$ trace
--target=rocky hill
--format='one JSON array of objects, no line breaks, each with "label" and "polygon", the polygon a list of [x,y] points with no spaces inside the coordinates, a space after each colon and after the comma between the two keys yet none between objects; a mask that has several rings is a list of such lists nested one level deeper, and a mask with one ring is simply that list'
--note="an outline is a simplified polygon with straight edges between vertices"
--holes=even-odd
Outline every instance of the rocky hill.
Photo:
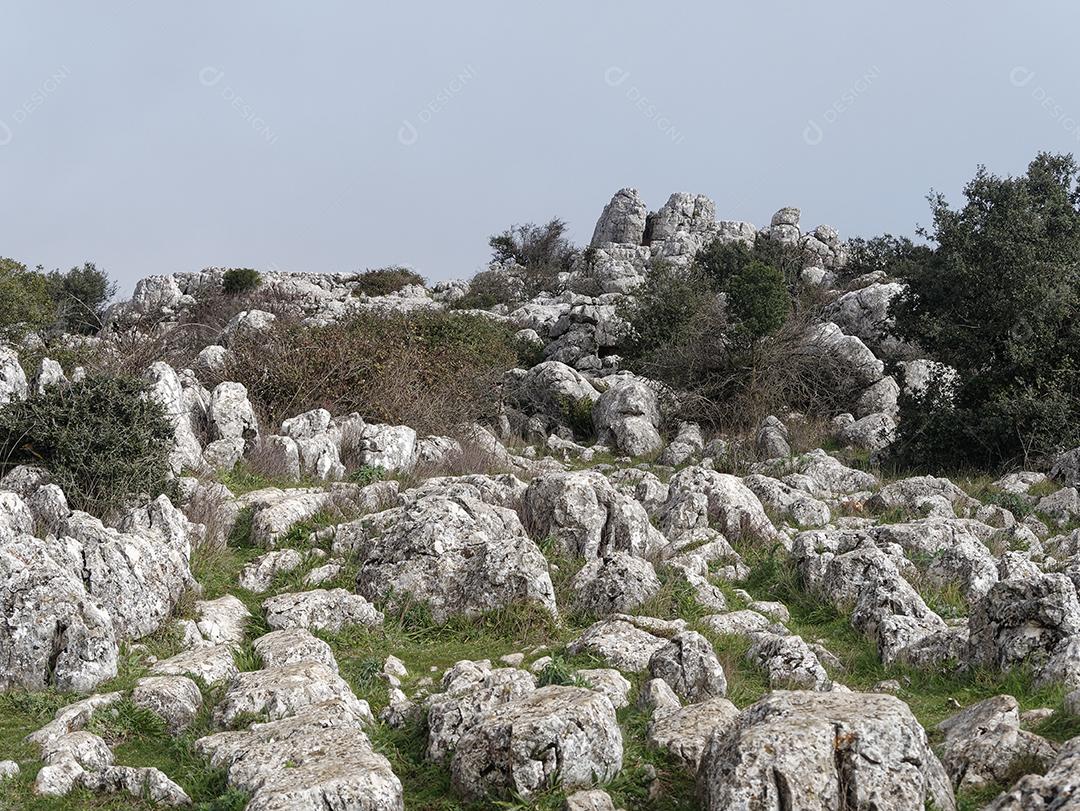
[{"label": "rocky hill", "polygon": [[[588,249],[552,251],[543,266],[526,257],[536,238],[558,244],[559,229],[523,229],[477,279],[428,285],[403,267],[349,274],[207,271],[148,277],[90,333],[19,337],[0,352],[0,656],[0,808],[387,809],[876,809],[1066,809],[1080,800],[1080,534],[1080,450],[1032,458],[1032,469],[915,471],[888,462],[903,425],[902,404],[965,379],[897,330],[893,305],[908,283],[852,257],[864,249],[825,224],[804,232],[798,208],[782,207],[765,227],[718,218],[709,198],[679,193],[651,213],[634,189],[621,189],[603,209]],[[719,322],[665,314],[643,349],[645,302],[676,303],[674,286],[734,257],[739,262],[693,305]],[[778,345],[812,382],[755,389],[777,363],[763,348]],[[720,377],[729,392],[764,391],[720,412],[710,389]],[[672,359],[713,376],[667,375]],[[732,377],[748,357],[753,376]]]}]

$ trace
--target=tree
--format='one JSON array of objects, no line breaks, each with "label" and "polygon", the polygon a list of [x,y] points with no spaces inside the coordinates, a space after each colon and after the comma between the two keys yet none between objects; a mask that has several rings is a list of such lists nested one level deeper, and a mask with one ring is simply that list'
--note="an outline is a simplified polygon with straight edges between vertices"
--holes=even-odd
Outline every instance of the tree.
[{"label": "tree", "polygon": [[49,283],[45,275],[38,270],[28,270],[26,266],[12,259],[0,258],[0,339],[18,341],[28,333],[43,329],[53,320],[54,310]]},{"label": "tree", "polygon": [[952,397],[906,397],[901,404],[901,422],[895,453],[900,462],[922,466],[1027,463],[1030,459],[1080,444],[1080,172],[1073,156],[1042,154],[1018,177],[997,177],[981,166],[964,190],[965,204],[954,211],[941,194],[930,196],[934,227],[922,233],[936,244],[930,252],[907,251],[895,268],[907,287],[892,305],[898,337],[916,343],[932,357],[957,369],[960,381]]},{"label": "tree", "polygon": [[55,330],[69,333],[91,334],[101,329],[106,305],[116,292],[116,285],[103,270],[99,270],[93,262],[85,262],[81,267],[75,266],[65,273],[55,270],[48,275],[51,296],[55,304]]}]

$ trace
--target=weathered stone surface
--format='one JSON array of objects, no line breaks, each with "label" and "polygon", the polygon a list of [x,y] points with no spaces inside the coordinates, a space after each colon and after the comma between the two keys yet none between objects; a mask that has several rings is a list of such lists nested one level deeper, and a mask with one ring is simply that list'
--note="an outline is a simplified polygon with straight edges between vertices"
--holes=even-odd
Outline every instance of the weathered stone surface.
[{"label": "weathered stone surface", "polygon": [[191,799],[183,789],[160,770],[153,767],[114,766],[95,771],[86,771],[78,778],[79,785],[95,793],[125,793],[136,799],[145,799],[160,805],[175,807],[191,805]]},{"label": "weathered stone surface", "polygon": [[634,188],[624,188],[617,192],[606,206],[596,224],[590,244],[595,247],[610,243],[641,245],[644,237],[647,213],[647,208]]},{"label": "weathered stone surface", "polygon": [[748,539],[753,536],[774,540],[779,537],[757,496],[736,477],[700,467],[688,467],[674,475],[669,482],[669,497],[659,511],[659,527],[670,540],[714,527],[730,540]]},{"label": "weathered stone surface", "polygon": [[815,653],[800,636],[761,633],[746,655],[748,659],[757,663],[765,672],[768,684],[771,688],[816,690],[825,691],[832,689],[833,683]]},{"label": "weathered stone surface", "polygon": [[251,793],[248,811],[290,811],[294,809],[362,809],[366,811],[404,811],[401,783],[384,757],[374,751],[362,728],[369,718],[352,702],[335,699],[304,709],[292,717],[257,725],[243,731],[218,733],[199,740],[196,745],[198,751],[208,757],[215,768],[226,768],[229,785]]},{"label": "weathered stone surface", "polygon": [[254,439],[258,434],[258,426],[257,419],[247,394],[247,389],[242,384],[233,382],[224,382],[217,385],[211,394],[208,412],[208,419],[212,434],[214,439]]},{"label": "weathered stone surface", "polygon": [[425,495],[407,505],[364,517],[354,525],[354,545],[362,563],[357,579],[357,592],[377,603],[384,600],[393,606],[403,599],[417,600],[428,605],[436,622],[444,622],[453,615],[472,616],[515,603],[532,603],[557,616],[554,593],[545,557],[525,532],[515,511],[489,505],[472,496]]},{"label": "weathered stone surface", "polygon": [[883,811],[912,811],[931,803],[944,811],[957,808],[946,773],[929,746],[924,732],[905,704],[894,697],[880,694],[797,692],[775,692],[742,712],[728,729],[719,729],[711,737],[701,761],[699,781],[705,811],[739,808],[785,808],[830,811],[845,807]]},{"label": "weathered stone surface", "polygon": [[337,672],[338,664],[329,645],[303,628],[289,628],[268,633],[254,640],[253,647],[260,658],[265,669],[277,668],[302,662],[310,662],[324,665],[331,671]]},{"label": "weathered stone surface", "polygon": [[76,570],[52,557],[44,542],[31,536],[11,533],[0,539],[0,689],[19,687],[38,690],[51,685],[67,690],[87,691],[117,674],[118,647],[113,620],[98,600],[88,594]]},{"label": "weathered stone surface", "polygon": [[740,713],[737,707],[725,698],[714,698],[705,701],[663,711],[656,711],[647,729],[646,738],[651,746],[668,752],[678,758],[692,773],[696,773],[706,746],[711,736],[734,722]]},{"label": "weathered stone surface", "polygon": [[275,576],[279,573],[287,573],[299,567],[303,562],[303,555],[295,549],[282,549],[272,551],[260,556],[246,565],[240,574],[238,582],[240,587],[256,593],[260,593],[268,590]]},{"label": "weathered stone surface", "polygon": [[612,613],[633,611],[644,603],[660,590],[661,584],[650,562],[623,552],[616,552],[608,556],[588,561],[570,582],[575,595],[574,600],[575,608],[589,616],[603,617]]},{"label": "weathered stone surface", "polygon": [[189,727],[194,720],[203,702],[202,695],[196,683],[189,678],[182,676],[151,676],[139,679],[131,695],[131,700],[135,705],[152,711],[164,720],[169,731],[175,734]]},{"label": "weathered stone surface", "polygon": [[1045,574],[1038,577],[1000,581],[973,607],[970,618],[970,658],[972,662],[990,667],[1007,668],[1026,662],[1037,665],[1045,661],[1060,641],[1080,633],[1080,605],[1072,582],[1063,574]]},{"label": "weathered stone surface", "polygon": [[619,492],[599,473],[591,470],[541,475],[529,484],[522,503],[522,517],[532,538],[553,540],[564,555],[589,559],[624,551],[638,557],[650,557],[666,544],[664,537],[654,528],[644,507],[634,499]]},{"label": "weathered stone surface", "polygon": [[942,762],[957,790],[978,789],[1014,778],[1018,768],[1036,771],[1048,768],[1057,754],[1056,746],[1039,736],[1021,729],[1018,701],[1010,695],[999,695],[971,706],[938,724],[938,728],[944,735]]},{"label": "weathered stone surface", "polygon": [[322,589],[276,595],[263,602],[267,623],[272,629],[299,628],[337,632],[349,625],[377,626],[383,623],[383,615],[362,596],[350,593],[341,588],[328,590]]},{"label": "weathered stone surface", "polygon": [[487,797],[527,797],[554,783],[566,789],[582,788],[611,779],[622,767],[623,743],[613,707],[606,697],[590,690],[571,687],[549,686],[537,690],[524,698],[496,708],[483,716],[459,741],[451,765],[453,785],[465,797],[478,800]]},{"label": "weathered stone surface", "polygon": [[683,699],[692,703],[726,695],[727,683],[723,669],[712,646],[705,637],[695,631],[686,631],[676,635],[665,645],[654,652],[649,661],[649,671],[654,678],[662,678]]},{"label": "weathered stone surface", "polygon": [[633,456],[642,456],[658,452],[663,445],[658,429],[661,417],[658,397],[655,388],[643,379],[629,377],[613,384],[597,399],[593,411],[593,422],[598,434],[599,441],[613,445],[624,453]]},{"label": "weathered stone surface", "polygon": [[643,671],[647,666],[653,653],[666,645],[668,640],[643,630],[624,620],[611,619],[598,622],[591,626],[577,639],[570,643],[569,649],[573,653],[587,651],[609,662],[621,670],[629,672]]},{"label": "weathered stone surface", "polygon": [[632,685],[618,670],[611,668],[596,668],[594,669],[579,669],[574,672],[575,677],[581,680],[586,686],[606,696],[615,708],[619,709],[628,705]]},{"label": "weathered stone surface", "polygon": [[231,645],[224,644],[213,646],[199,647],[160,661],[153,664],[150,669],[152,674],[159,675],[188,676],[201,679],[209,685],[230,679],[237,674],[238,670],[233,657],[233,649]]},{"label": "weathered stone surface", "polygon": [[1057,756],[1044,775],[1030,774],[1023,777],[1008,791],[1000,795],[985,807],[984,811],[1070,811],[1080,806],[1080,737],[1074,737],[1063,745]]},{"label": "weathered stone surface", "polygon": [[238,673],[233,677],[223,698],[214,711],[215,722],[226,727],[242,716],[264,716],[271,721],[295,715],[305,708],[332,700],[337,700],[350,705],[357,715],[374,722],[367,702],[356,698],[345,681],[333,670],[319,663],[304,661],[271,669]]},{"label": "weathered stone surface", "polygon": [[433,695],[427,700],[428,720],[427,757],[436,762],[444,762],[452,755],[461,737],[477,723],[483,715],[494,708],[525,697],[536,689],[536,682],[532,673],[514,668],[492,668],[487,661],[476,662],[463,661],[457,663],[444,674],[442,684],[445,691]]}]

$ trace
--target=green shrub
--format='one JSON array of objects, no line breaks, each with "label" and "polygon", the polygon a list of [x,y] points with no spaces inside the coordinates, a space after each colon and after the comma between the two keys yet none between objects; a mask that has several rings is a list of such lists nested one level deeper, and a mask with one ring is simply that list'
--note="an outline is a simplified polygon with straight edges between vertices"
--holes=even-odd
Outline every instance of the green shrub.
[{"label": "green shrub", "polygon": [[133,378],[90,377],[78,383],[50,388],[43,394],[9,404],[0,409],[0,474],[19,464],[43,465],[64,491],[71,506],[101,516],[110,516],[138,496],[156,497],[167,489],[173,432],[162,405],[150,397],[147,382]]},{"label": "green shrub", "polygon": [[110,279],[106,272],[98,269],[94,263],[86,262],[80,267],[73,267],[65,273],[55,270],[48,275],[51,295],[55,304],[55,330],[62,332],[84,334],[95,334],[102,326],[106,306],[116,291],[116,283]]},{"label": "green shrub", "polygon": [[[821,303],[814,292],[797,288],[800,298],[795,299],[789,289],[797,278],[798,254],[763,236],[751,248],[740,243],[713,242],[702,249],[689,267],[680,268],[660,263],[651,266],[642,285],[619,308],[630,329],[619,350],[632,370],[675,388],[681,406],[679,416],[721,427],[739,428],[758,423],[768,413],[795,408],[811,413],[828,412],[839,396],[828,368],[832,362],[802,351],[807,327],[821,316]],[[791,282],[784,273],[774,262],[790,269]]]},{"label": "green shrub", "polygon": [[43,329],[53,320],[54,310],[47,277],[42,272],[29,270],[22,264],[14,260],[0,257],[0,339],[17,341],[28,333]]},{"label": "green shrub", "polygon": [[254,291],[261,283],[261,275],[257,270],[249,268],[234,268],[225,271],[222,280],[222,287],[224,292],[229,295],[238,295]]},{"label": "green shrub", "polygon": [[243,383],[271,423],[321,406],[338,415],[356,411],[371,421],[408,425],[422,432],[441,433],[474,421],[492,418],[499,412],[499,385],[505,371],[517,365],[519,343],[512,329],[485,316],[456,312],[362,312],[347,320],[328,326],[310,327],[280,318],[267,333],[237,337],[227,372],[228,379]]},{"label": "green shrub", "polygon": [[1071,155],[1040,155],[1030,164],[1024,176],[1000,178],[981,168],[965,188],[966,204],[954,211],[942,196],[931,197],[934,228],[925,234],[935,242],[932,250],[905,257],[897,270],[907,288],[894,302],[895,333],[960,373],[954,392],[945,392],[941,382],[926,396],[901,398],[901,420],[892,456],[899,464],[921,468],[960,467],[984,468],[1004,464],[1028,464],[1055,451],[1080,445],[1080,170]]},{"label": "green shrub", "polygon": [[777,331],[783,325],[791,309],[792,299],[780,271],[757,260],[753,260],[736,270],[726,284],[725,289],[728,299],[728,310],[733,321],[734,331],[744,344],[749,345]]},{"label": "green shrub", "polygon": [[522,279],[501,269],[492,269],[477,273],[470,281],[467,293],[453,304],[456,309],[489,309],[499,304],[512,305],[523,301],[526,297],[526,287]]},{"label": "green shrub", "polygon": [[425,285],[425,280],[421,275],[410,269],[402,266],[392,266],[383,268],[368,270],[359,276],[352,295],[382,296],[394,293],[409,285]]}]

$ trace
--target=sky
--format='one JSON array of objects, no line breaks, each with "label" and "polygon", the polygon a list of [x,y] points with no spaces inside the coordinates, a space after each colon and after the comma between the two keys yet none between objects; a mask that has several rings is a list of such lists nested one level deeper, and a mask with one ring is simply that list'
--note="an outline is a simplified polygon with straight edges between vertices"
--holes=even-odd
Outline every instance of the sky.
[{"label": "sky", "polygon": [[846,236],[912,232],[928,220],[927,194],[933,189],[956,201],[980,163],[999,174],[1019,174],[1039,150],[1080,152],[1080,3],[1062,2],[730,2],[607,0],[524,2],[306,2],[99,0],[93,3],[0,0],[0,255],[52,269],[94,261],[129,291],[139,277],[215,266],[329,272],[405,264],[433,280],[469,277],[489,260],[487,237],[513,224],[563,218],[577,243],[586,245],[603,206],[620,187],[636,187],[652,211],[676,191],[708,194],[721,217],[763,224],[782,205],[802,207],[804,229],[828,222]]}]

